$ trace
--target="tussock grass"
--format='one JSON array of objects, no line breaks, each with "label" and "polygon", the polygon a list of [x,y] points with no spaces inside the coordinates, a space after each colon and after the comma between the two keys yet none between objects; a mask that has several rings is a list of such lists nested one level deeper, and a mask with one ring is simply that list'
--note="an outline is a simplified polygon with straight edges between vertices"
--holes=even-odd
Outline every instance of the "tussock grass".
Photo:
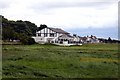
[{"label": "tussock grass", "polygon": [[33,45],[3,45],[2,50],[3,66],[3,78],[58,78],[56,77],[63,78],[117,78],[118,76],[118,53],[119,55],[118,49],[118,45],[116,44],[85,44],[81,46],[59,46],[48,44],[43,45],[35,44]]},{"label": "tussock grass", "polygon": [[118,59],[114,59],[102,58],[80,58],[80,61],[86,61],[90,62],[88,61],[99,62],[106,62],[104,61],[109,62],[117,62],[118,64]]}]

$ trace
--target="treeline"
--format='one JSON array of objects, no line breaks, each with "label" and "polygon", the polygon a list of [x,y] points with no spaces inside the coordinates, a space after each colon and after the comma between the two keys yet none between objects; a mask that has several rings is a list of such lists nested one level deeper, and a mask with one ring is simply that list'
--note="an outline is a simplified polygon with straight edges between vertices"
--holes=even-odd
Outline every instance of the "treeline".
[{"label": "treeline", "polygon": [[37,27],[34,23],[29,22],[31,21],[27,21],[17,20],[18,21],[9,20],[5,18],[3,17],[5,16],[0,16],[2,19],[2,40],[7,41],[20,40],[20,42],[22,42],[24,44],[31,44],[35,43],[34,39],[30,37],[35,36],[36,32],[36,30],[40,29],[38,28]]},{"label": "treeline", "polygon": [[108,39],[98,38],[99,41],[103,43],[120,43],[120,41],[118,40],[112,39],[109,37]]}]

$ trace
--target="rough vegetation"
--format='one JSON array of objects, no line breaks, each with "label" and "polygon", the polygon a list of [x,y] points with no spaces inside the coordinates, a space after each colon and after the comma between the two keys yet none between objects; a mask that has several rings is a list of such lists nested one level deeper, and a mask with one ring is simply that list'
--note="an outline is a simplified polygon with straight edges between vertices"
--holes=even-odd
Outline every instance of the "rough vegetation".
[{"label": "rough vegetation", "polygon": [[3,45],[3,49],[2,47],[3,53],[3,78],[118,78],[118,45],[116,44],[85,44],[81,46],[74,46],[66,47],[51,45],[48,44],[44,45],[40,45],[34,44],[36,45]]}]

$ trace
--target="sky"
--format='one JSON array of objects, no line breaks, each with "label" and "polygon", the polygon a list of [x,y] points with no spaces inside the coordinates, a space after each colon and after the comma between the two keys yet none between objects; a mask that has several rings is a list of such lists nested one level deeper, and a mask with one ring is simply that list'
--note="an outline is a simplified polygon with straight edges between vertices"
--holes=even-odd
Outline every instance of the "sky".
[{"label": "sky", "polygon": [[45,24],[49,27],[60,28],[72,34],[76,34],[80,36],[94,35],[98,37],[106,38],[110,37],[114,39],[118,39],[118,0],[0,0],[0,10],[1,8],[0,14],[4,16],[6,18],[10,20],[17,20],[30,21],[34,23],[35,23],[39,28],[40,24]]}]

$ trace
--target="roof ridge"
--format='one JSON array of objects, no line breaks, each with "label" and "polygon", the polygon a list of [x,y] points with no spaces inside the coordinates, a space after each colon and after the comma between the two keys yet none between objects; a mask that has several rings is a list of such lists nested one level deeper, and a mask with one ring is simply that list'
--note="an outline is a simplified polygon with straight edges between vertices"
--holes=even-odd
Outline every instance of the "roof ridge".
[{"label": "roof ridge", "polygon": [[67,33],[67,34],[69,33],[65,31],[60,28],[56,28],[48,27],[47,28],[51,29],[56,32],[61,33]]}]

